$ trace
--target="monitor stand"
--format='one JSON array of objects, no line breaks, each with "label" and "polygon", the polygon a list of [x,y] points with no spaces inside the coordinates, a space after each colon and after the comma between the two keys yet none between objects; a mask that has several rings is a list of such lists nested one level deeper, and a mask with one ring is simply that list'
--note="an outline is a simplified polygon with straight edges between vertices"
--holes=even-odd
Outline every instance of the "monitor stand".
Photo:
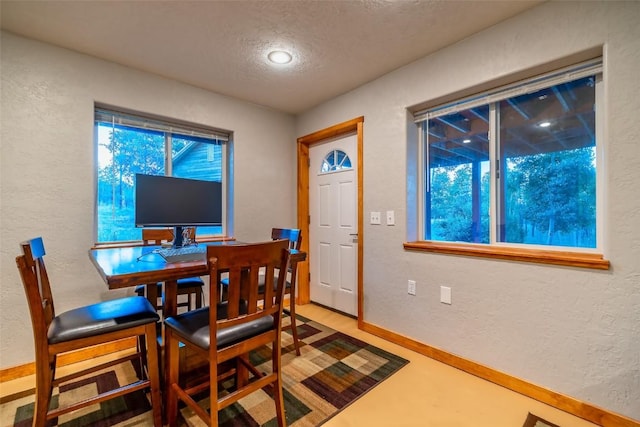
[{"label": "monitor stand", "polygon": [[183,227],[181,226],[178,226],[174,227],[174,238],[172,247],[175,249],[175,248],[179,248],[183,247],[184,242],[183,239]]}]

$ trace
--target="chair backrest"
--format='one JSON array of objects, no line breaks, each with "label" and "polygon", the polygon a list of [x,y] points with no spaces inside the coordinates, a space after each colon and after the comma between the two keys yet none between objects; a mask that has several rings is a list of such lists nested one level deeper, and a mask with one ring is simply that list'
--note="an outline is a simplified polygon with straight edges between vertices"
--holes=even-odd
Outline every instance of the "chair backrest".
[{"label": "chair backrest", "polygon": [[[152,245],[159,245],[163,243],[170,242],[174,240],[174,229],[170,228],[162,228],[158,229],[150,228],[142,228],[142,241],[145,246]],[[187,227],[188,235],[190,240],[194,240],[196,228],[194,227]]]},{"label": "chair backrest", "polygon": [[276,228],[272,228],[271,238],[274,240],[284,239],[288,239],[290,242],[289,249],[300,250],[301,243],[302,241],[302,237],[300,229],[290,229]]},{"label": "chair backrest", "polygon": [[[254,320],[260,317],[273,316],[273,320],[277,322],[276,326],[280,329],[280,318],[282,314],[282,303],[284,292],[284,275],[275,275],[276,270],[286,268],[289,255],[287,239],[244,245],[208,245],[207,250],[207,261],[209,269],[210,280],[218,280],[220,273],[227,272],[229,282],[227,290],[226,316],[219,314],[219,287],[212,285],[210,295],[210,324],[217,322],[219,330],[239,322],[238,318],[248,321]],[[259,277],[262,270],[267,286],[264,301],[259,296]],[[216,320],[221,317],[226,317],[227,320]],[[215,344],[212,340],[211,347],[215,349]]]},{"label": "chair backrest", "polygon": [[50,324],[55,316],[55,311],[52,293],[44,261],[45,252],[42,238],[38,237],[31,240],[21,243],[22,255],[16,256],[16,262],[22,281],[25,291],[30,312],[36,346],[48,343],[47,332]]}]

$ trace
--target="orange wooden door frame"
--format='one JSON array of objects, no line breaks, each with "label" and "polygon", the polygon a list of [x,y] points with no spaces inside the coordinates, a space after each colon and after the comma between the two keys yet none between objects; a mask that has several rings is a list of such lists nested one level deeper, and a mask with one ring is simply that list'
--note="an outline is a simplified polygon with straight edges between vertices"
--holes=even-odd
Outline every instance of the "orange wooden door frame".
[{"label": "orange wooden door frame", "polygon": [[358,240],[357,253],[357,280],[358,298],[357,305],[358,327],[363,321],[363,243],[364,239],[363,218],[363,129],[364,117],[362,116],[345,122],[332,126],[298,138],[297,143],[298,195],[297,224],[303,235],[302,250],[308,253],[306,262],[300,264],[298,270],[298,296],[297,300],[299,304],[306,304],[310,302],[309,273],[309,258],[315,255],[309,251],[309,154],[310,146],[323,142],[328,139],[334,138],[353,133],[357,133],[357,182],[358,186],[357,207]]}]

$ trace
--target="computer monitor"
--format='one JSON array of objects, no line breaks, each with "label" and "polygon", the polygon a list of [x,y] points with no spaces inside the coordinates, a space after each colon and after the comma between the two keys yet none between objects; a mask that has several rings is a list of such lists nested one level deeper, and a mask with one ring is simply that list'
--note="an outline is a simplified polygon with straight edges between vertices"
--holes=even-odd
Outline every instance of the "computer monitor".
[{"label": "computer monitor", "polygon": [[185,226],[219,226],[222,222],[222,187],[220,182],[152,175],[136,174],[135,191],[135,227],[175,227],[173,247],[181,247],[183,243],[182,232]]}]

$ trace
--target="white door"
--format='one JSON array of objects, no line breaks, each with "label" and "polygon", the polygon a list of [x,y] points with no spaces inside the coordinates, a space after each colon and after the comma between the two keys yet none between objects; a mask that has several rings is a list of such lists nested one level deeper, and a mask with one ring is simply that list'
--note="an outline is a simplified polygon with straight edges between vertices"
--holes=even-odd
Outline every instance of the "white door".
[{"label": "white door", "polygon": [[310,297],[312,301],[352,315],[357,315],[357,264],[358,260],[357,227],[357,135],[353,134],[310,146],[309,199],[310,222],[309,226],[310,280]]}]

